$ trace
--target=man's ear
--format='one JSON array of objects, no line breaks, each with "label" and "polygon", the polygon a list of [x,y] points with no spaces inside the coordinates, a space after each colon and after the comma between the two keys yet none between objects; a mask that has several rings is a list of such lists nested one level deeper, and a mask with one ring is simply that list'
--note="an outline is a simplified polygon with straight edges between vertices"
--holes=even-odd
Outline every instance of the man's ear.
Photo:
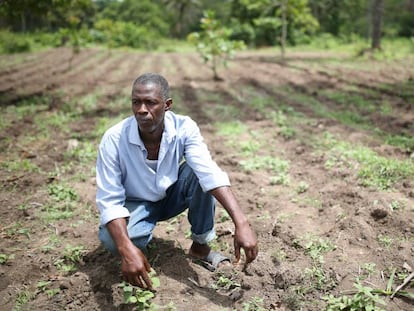
[{"label": "man's ear", "polygon": [[169,98],[165,103],[165,111],[167,111],[171,109],[172,103],[173,103],[171,98]]}]

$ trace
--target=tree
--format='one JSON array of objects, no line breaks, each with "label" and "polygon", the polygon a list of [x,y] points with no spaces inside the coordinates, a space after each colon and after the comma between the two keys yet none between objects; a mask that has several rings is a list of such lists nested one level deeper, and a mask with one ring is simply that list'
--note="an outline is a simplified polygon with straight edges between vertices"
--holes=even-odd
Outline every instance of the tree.
[{"label": "tree", "polygon": [[196,45],[198,51],[206,64],[208,64],[212,71],[214,80],[222,80],[217,73],[217,69],[220,63],[226,65],[227,60],[233,57],[234,52],[237,50],[243,49],[245,46],[243,41],[233,41],[229,39],[231,31],[221,26],[220,22],[215,19],[215,13],[212,11],[205,11],[203,17],[200,22],[201,31],[190,33],[187,40]]},{"label": "tree", "polygon": [[371,47],[373,50],[377,50],[381,49],[381,36],[382,24],[382,20],[384,5],[383,0],[374,0],[372,12],[372,42]]}]

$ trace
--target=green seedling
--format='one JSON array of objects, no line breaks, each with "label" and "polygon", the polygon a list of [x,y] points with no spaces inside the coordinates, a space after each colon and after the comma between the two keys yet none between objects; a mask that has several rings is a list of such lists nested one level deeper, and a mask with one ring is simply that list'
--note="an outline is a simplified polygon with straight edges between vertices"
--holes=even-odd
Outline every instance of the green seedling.
[{"label": "green seedling", "polygon": [[[392,297],[397,296],[414,300],[414,294],[407,291],[393,291],[393,287],[396,274],[396,269],[393,269],[392,271],[385,290],[381,289],[364,286],[358,280],[354,285],[357,291],[351,291],[340,297],[335,297],[331,295],[322,298],[327,302],[327,311],[354,310],[361,310],[384,311],[379,305],[386,306],[385,301],[380,298],[380,295]],[[349,295],[354,295],[350,297]]]},{"label": "green seedling", "polygon": [[336,249],[336,245],[334,245],[331,241],[322,239],[322,238],[316,239],[318,238],[311,238],[309,242],[305,245],[305,253],[309,255],[313,260],[315,262],[322,264],[324,263],[323,254]]},{"label": "green seedling", "polygon": [[[155,296],[155,292],[137,287],[129,284],[125,282],[120,284],[120,288],[122,288],[124,296],[124,302],[128,304],[135,304],[137,310],[156,310],[158,306],[151,301]],[[160,287],[160,281],[156,274],[155,270],[151,270],[149,276],[152,282],[154,289]]]},{"label": "green seedling", "polygon": [[7,264],[7,262],[15,258],[14,254],[9,255],[2,253],[0,253],[0,264],[3,265]]},{"label": "green seedling", "polygon": [[297,187],[296,186],[296,190],[295,188],[297,194],[300,194],[306,192],[309,188],[309,184],[303,181],[301,181]]},{"label": "green seedling", "polygon": [[230,290],[236,288],[241,287],[241,285],[228,277],[222,274],[220,274],[218,278],[212,286],[213,289],[221,289]]},{"label": "green seedling", "polygon": [[383,247],[387,249],[389,249],[392,244],[395,241],[392,238],[386,235],[379,235],[377,239],[378,239],[379,244]]},{"label": "green seedling", "polygon": [[75,246],[67,245],[63,254],[62,258],[55,260],[54,264],[57,268],[65,273],[76,271],[76,264],[80,263],[81,262],[86,251],[84,247],[82,246]]},{"label": "green seedling", "polygon": [[386,304],[378,295],[374,293],[372,288],[363,286],[359,283],[355,283],[354,286],[357,290],[357,293],[351,297],[344,295],[340,297],[335,297],[331,295],[323,297],[323,298],[327,303],[326,311],[354,310],[362,310],[381,311],[385,310],[381,308],[377,305],[385,306]]},{"label": "green seedling", "polygon": [[17,295],[15,301],[15,305],[13,309],[13,311],[19,311],[33,298],[33,294],[29,291],[26,289],[24,290],[20,290]]},{"label": "green seedling", "polygon": [[248,302],[244,302],[243,305],[243,311],[266,311],[266,309],[263,305],[263,298],[258,297],[254,296]]}]

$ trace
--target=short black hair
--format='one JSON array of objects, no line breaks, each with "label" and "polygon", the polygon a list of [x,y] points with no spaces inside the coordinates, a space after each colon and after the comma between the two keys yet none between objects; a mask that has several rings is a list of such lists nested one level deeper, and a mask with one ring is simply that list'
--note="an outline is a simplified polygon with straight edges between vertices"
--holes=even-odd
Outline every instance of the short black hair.
[{"label": "short black hair", "polygon": [[153,83],[159,86],[160,88],[162,99],[166,102],[169,97],[169,86],[168,82],[162,75],[155,73],[144,73],[136,78],[132,86],[132,91],[135,89],[136,85],[141,84],[148,84]]}]

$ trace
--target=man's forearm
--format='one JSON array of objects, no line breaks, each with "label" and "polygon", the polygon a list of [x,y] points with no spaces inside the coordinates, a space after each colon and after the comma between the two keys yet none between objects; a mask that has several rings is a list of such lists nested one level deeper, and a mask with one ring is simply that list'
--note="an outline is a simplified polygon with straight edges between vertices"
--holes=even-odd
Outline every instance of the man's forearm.
[{"label": "man's forearm", "polygon": [[117,247],[118,251],[121,256],[124,256],[128,249],[132,246],[132,242],[129,237],[128,235],[127,226],[127,222],[125,218],[119,218],[113,220],[106,224],[106,226],[109,232]]},{"label": "man's forearm", "polygon": [[229,214],[233,221],[236,227],[239,227],[248,224],[247,218],[241,209],[230,187],[228,186],[219,187],[214,189],[210,191],[213,196],[217,199],[226,210]]}]

